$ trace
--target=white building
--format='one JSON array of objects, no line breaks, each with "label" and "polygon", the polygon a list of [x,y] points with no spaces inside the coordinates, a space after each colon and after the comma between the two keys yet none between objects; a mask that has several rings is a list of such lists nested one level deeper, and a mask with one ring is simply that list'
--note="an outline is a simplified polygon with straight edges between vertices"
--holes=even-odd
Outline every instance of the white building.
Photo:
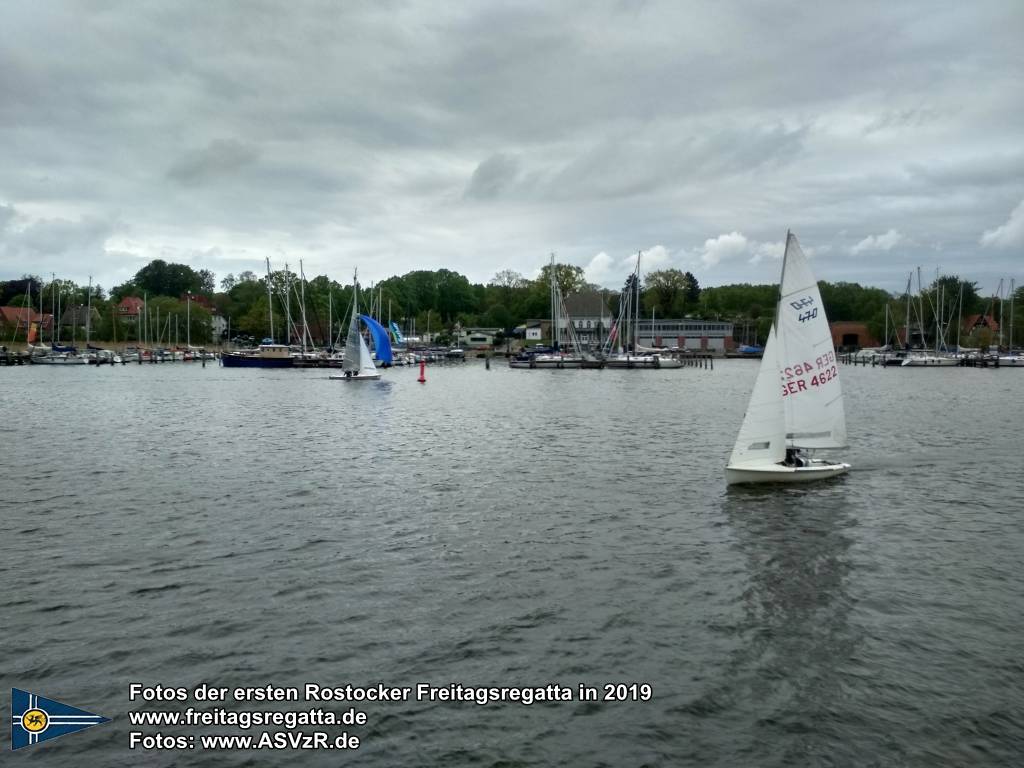
[{"label": "white building", "polygon": [[487,349],[493,346],[494,342],[494,337],[503,329],[495,328],[457,328],[456,333],[456,339],[459,346],[463,348],[476,349]]},{"label": "white building", "polygon": [[641,347],[662,347],[683,350],[723,352],[732,345],[733,326],[731,322],[716,320],[682,319],[640,319],[637,330],[638,342]]}]

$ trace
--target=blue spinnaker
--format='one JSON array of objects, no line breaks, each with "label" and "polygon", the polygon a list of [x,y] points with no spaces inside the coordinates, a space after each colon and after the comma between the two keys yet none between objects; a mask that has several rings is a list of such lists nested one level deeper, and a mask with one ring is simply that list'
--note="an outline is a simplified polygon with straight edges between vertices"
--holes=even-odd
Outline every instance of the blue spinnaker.
[{"label": "blue spinnaker", "polygon": [[372,336],[377,360],[386,364],[391,364],[393,360],[393,355],[388,332],[381,324],[371,317],[367,315],[359,315],[369,329]]}]

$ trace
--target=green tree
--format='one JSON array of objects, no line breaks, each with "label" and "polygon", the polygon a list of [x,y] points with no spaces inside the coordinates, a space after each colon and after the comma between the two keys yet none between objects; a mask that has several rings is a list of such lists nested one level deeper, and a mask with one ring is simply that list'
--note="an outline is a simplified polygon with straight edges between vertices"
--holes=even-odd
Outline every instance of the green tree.
[{"label": "green tree", "polygon": [[696,306],[700,293],[700,287],[692,273],[671,268],[648,273],[645,280],[644,306],[647,311],[655,309],[660,316],[680,316],[685,314],[690,307]]},{"label": "green tree", "polygon": [[[555,278],[563,297],[580,292],[587,287],[584,268],[570,264],[554,263]],[[547,290],[550,283],[552,264],[547,264],[542,267],[540,275],[534,284]]]},{"label": "green tree", "polygon": [[155,296],[179,297],[189,292],[208,294],[213,293],[213,273],[208,270],[197,272],[187,265],[171,263],[158,259],[152,261],[137,272],[132,281],[137,289]]}]

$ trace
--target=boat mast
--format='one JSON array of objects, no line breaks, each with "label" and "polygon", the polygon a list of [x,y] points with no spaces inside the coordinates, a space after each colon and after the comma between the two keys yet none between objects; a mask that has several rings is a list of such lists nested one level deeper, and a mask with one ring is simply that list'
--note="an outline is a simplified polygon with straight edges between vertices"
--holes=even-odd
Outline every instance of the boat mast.
[{"label": "boat mast", "polygon": [[999,351],[1002,351],[1003,343],[1003,307],[1004,303],[1003,286],[1004,282],[1002,278],[1001,278],[997,289],[1000,301],[999,308],[1000,306],[999,315],[999,334],[998,341]]},{"label": "boat mast", "polygon": [[267,275],[268,310],[269,318],[270,340],[273,344],[274,338],[273,317],[272,304],[271,277],[269,257],[266,257]]},{"label": "boat mast", "polygon": [[1008,351],[1012,354],[1014,347],[1014,312],[1015,290],[1015,282],[1012,277],[1010,280],[1010,327]]},{"label": "boat mast", "polygon": [[306,352],[306,339],[308,332],[305,304],[305,294],[304,290],[305,286],[305,280],[303,264],[302,260],[300,258],[300,265],[301,311],[303,327],[302,349],[304,356]]},{"label": "boat mast", "polygon": [[555,305],[555,255],[553,251],[550,256],[549,291],[549,304],[551,321],[552,343],[552,347],[555,351],[559,349],[559,341],[558,322]]},{"label": "boat mast", "polygon": [[637,261],[635,273],[633,291],[632,291],[635,303],[634,312],[633,343],[633,352],[634,356],[639,355],[639,330],[640,308],[640,263],[642,251],[638,251]]},{"label": "boat mast", "polygon": [[911,298],[910,289],[911,291],[912,271],[908,276],[908,281],[906,291],[906,296],[907,300],[906,305],[905,336],[905,350],[910,352],[910,330],[909,326],[910,320]]},{"label": "boat mast", "polygon": [[957,341],[957,352],[960,353],[960,337],[962,326],[962,311],[963,289],[964,285],[963,281],[960,281],[960,285],[958,307]]},{"label": "boat mast", "polygon": [[[350,320],[349,338],[352,338],[352,328],[356,327],[356,333],[358,333],[358,291],[357,268],[355,268],[353,275],[352,314]],[[361,356],[357,364],[357,369],[362,367]],[[346,359],[348,355],[348,349],[346,349]],[[361,346],[359,349],[361,355]]]},{"label": "boat mast", "polygon": [[290,277],[289,264],[285,262],[285,301],[286,329],[285,344],[290,346],[291,342],[292,323],[291,319],[290,306],[291,281]]},{"label": "boat mast", "polygon": [[921,277],[921,267],[918,265],[917,270],[919,297],[919,321],[922,340],[922,350],[924,350],[924,354],[927,354],[926,340],[925,340],[923,328],[924,328],[924,313],[923,300],[924,296]]},{"label": "boat mast", "polygon": [[91,337],[91,285],[92,277],[90,274],[88,284],[87,307],[86,330],[86,345],[88,349]]},{"label": "boat mast", "polygon": [[27,292],[23,300],[23,305],[24,313],[21,313],[21,316],[16,318],[15,325],[14,334],[12,338],[12,342],[17,340],[17,332],[21,323],[21,317],[24,317],[25,329],[25,339],[26,345],[28,345],[31,326],[31,314],[33,310],[31,297],[32,281],[29,279],[28,284]]}]

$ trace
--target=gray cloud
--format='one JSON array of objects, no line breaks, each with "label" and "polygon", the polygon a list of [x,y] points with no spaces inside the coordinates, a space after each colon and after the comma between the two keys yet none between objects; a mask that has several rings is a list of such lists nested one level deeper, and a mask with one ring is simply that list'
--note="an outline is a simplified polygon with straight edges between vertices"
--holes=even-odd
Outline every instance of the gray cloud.
[{"label": "gray cloud", "polygon": [[[152,258],[172,258],[224,272],[261,268],[265,255],[344,279],[356,264],[370,281],[417,268],[451,267],[481,281],[503,268],[533,273],[553,250],[582,267],[593,263],[610,276],[638,248],[660,248],[667,263],[692,268],[703,284],[778,279],[771,249],[791,227],[815,256],[821,278],[854,280],[899,289],[911,267],[938,263],[988,285],[1018,269],[1012,243],[1015,210],[1024,196],[1024,104],[1018,97],[1024,12],[1015,0],[954,5],[850,3],[814,9],[798,2],[697,7],[671,2],[526,3],[439,6],[418,1],[353,4],[308,0],[297,11],[268,0],[241,4],[184,2],[149,5],[16,4],[6,9],[0,62],[0,140],[5,148],[0,183],[0,279],[34,268],[82,280],[90,271],[112,284]],[[889,250],[856,246],[892,231],[902,236]]]},{"label": "gray cloud", "polygon": [[13,206],[0,204],[0,232],[7,228],[7,226],[14,218],[15,214],[15,210]]},{"label": "gray cloud", "polygon": [[502,153],[498,153],[491,156],[486,160],[479,164],[473,173],[465,192],[465,197],[473,199],[492,199],[497,197],[507,190],[515,183],[519,173],[519,164],[516,158]]},{"label": "gray cloud", "polygon": [[198,184],[219,177],[228,176],[257,160],[259,153],[255,148],[233,139],[217,139],[212,141],[204,149],[187,153],[172,165],[167,174],[171,178],[184,184]]}]

